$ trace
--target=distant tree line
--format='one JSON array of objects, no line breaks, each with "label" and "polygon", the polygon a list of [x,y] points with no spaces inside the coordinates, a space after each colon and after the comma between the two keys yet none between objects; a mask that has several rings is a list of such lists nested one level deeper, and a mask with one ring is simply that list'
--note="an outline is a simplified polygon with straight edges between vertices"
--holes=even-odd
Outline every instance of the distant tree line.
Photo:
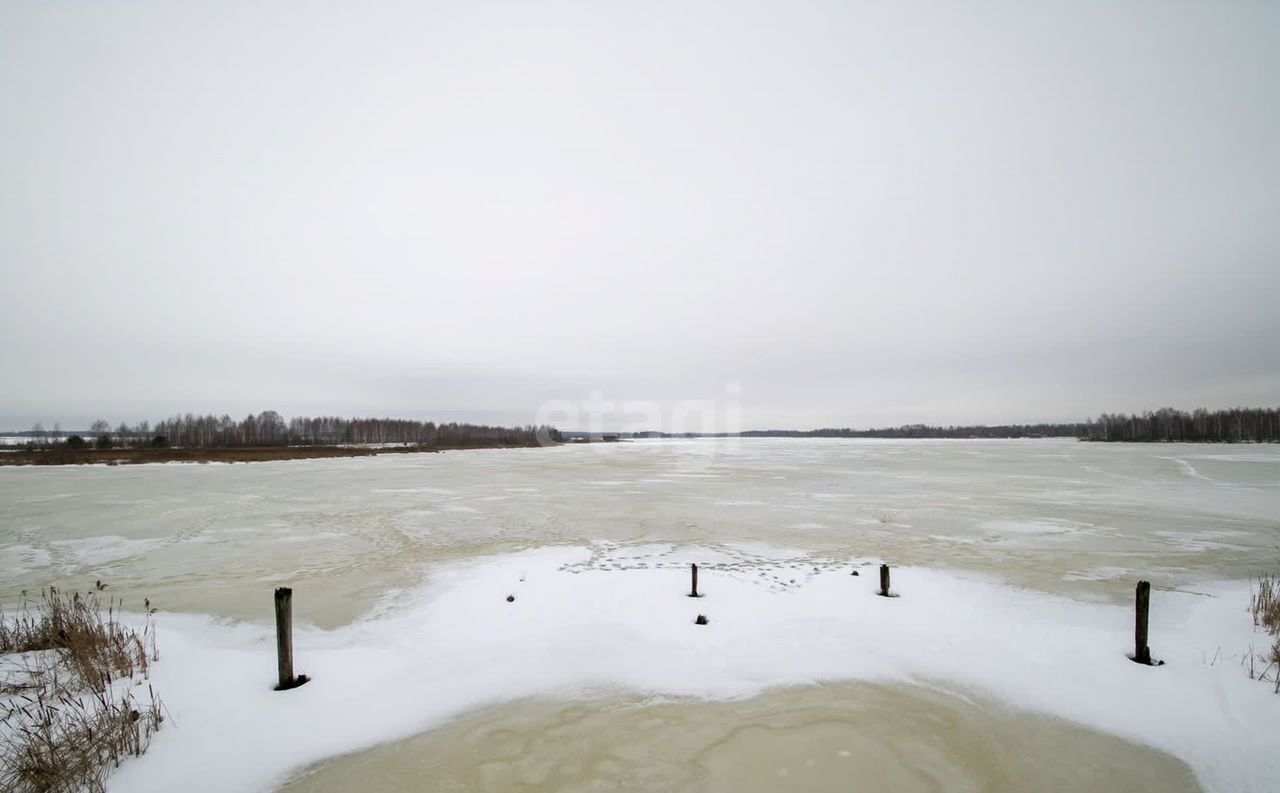
[{"label": "distant tree line", "polygon": [[[824,428],[794,434],[794,437],[848,438],[1024,438],[1047,437],[1077,437],[1080,425],[1072,423],[1064,424],[1041,423],[1024,425],[1017,424],[958,426],[940,426],[921,424],[904,425],[899,427],[858,430],[847,428]],[[772,431],[747,431],[740,434],[744,437],[775,435]]]},{"label": "distant tree line", "polygon": [[1105,414],[1083,426],[1079,436],[1089,440],[1131,442],[1280,442],[1280,408],[1236,408],[1214,411],[1201,408],[1188,412],[1170,408],[1164,408],[1139,415]]},{"label": "distant tree line", "polygon": [[843,428],[825,428],[810,430],[753,430],[736,433],[680,433],[638,432],[622,435],[635,438],[758,437],[813,438],[909,438],[914,439],[937,438],[1028,438],[1051,437],[1079,437],[1085,424],[1073,423],[1042,423],[1025,425],[1010,424],[996,425],[937,426],[922,424],[905,425],[894,428],[861,429]]},{"label": "distant tree line", "polygon": [[[104,420],[95,421],[88,430],[88,439],[57,427],[48,432],[38,423],[31,431],[12,434],[32,438],[32,447],[58,443],[77,449],[90,445],[100,448],[152,446],[194,448],[394,444],[449,448],[473,446],[532,445],[564,442],[566,435],[550,426],[507,427],[385,418],[297,417],[287,421],[273,410],[236,420],[227,415],[178,415],[152,425],[145,421],[132,425],[121,423],[114,428]],[[1280,408],[1236,408],[1212,411],[1200,407],[1192,412],[1166,408],[1137,414],[1102,414],[1098,419],[1077,423],[1054,423],[946,426],[919,424],[873,429],[825,428],[810,430],[756,430],[737,433],[568,433],[577,436],[601,435],[596,439],[681,437],[910,438],[1017,438],[1072,437],[1092,441],[1133,442],[1280,442]]]},{"label": "distant tree line", "polygon": [[1132,442],[1280,442],[1280,408],[1236,408],[1214,411],[1201,408],[1188,412],[1169,408],[1139,414],[1102,414],[1098,419],[1075,423],[1055,423],[943,426],[917,424],[875,429],[827,428],[811,430],[757,430],[738,433],[680,433],[640,432],[624,434],[625,437],[720,437],[863,438],[1017,438],[1072,437],[1093,441]]},{"label": "distant tree line", "polygon": [[[439,424],[430,421],[384,418],[296,417],[287,421],[276,411],[266,411],[237,420],[228,415],[179,415],[151,424],[147,420],[134,425],[122,423],[113,429],[104,419],[90,425],[88,441],[77,434],[66,434],[65,445],[76,449],[91,444],[98,448],[169,447],[194,448],[234,448],[280,446],[393,444],[453,448],[473,446],[520,446],[562,442],[560,431],[550,426],[505,427],[454,422]],[[49,434],[34,428],[30,435],[47,443]]]}]

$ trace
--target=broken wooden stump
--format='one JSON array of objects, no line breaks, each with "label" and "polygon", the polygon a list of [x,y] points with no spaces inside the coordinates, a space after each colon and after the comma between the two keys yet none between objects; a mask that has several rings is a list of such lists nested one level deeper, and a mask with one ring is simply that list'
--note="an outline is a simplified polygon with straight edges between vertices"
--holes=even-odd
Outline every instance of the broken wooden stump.
[{"label": "broken wooden stump", "polygon": [[274,597],[276,624],[279,681],[275,690],[280,691],[292,689],[307,683],[310,679],[305,675],[294,676],[293,668],[291,588],[282,587],[276,589]]},{"label": "broken wooden stump", "polygon": [[1132,658],[1135,662],[1146,665],[1152,665],[1150,650],[1148,642],[1150,583],[1146,581],[1139,581],[1136,588],[1135,613],[1135,652]]}]

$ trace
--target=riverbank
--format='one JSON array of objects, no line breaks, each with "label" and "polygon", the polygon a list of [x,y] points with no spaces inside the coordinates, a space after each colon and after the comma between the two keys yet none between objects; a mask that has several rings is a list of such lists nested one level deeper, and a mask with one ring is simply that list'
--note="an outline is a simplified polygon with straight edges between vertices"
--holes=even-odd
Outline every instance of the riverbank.
[{"label": "riverbank", "polygon": [[[795,551],[761,546],[731,554],[724,549],[637,545],[620,548],[599,546],[543,548],[432,565],[421,586],[392,595],[367,617],[337,631],[294,625],[295,670],[313,679],[297,691],[275,692],[274,627],[262,620],[222,625],[206,615],[162,613],[166,652],[152,677],[181,728],[158,736],[147,756],[122,766],[112,783],[119,793],[149,793],[174,789],[272,791],[315,763],[428,733],[483,707],[538,700],[558,708],[579,705],[578,722],[598,712],[600,700],[712,709],[702,742],[724,749],[679,766],[634,748],[632,739],[658,716],[701,730],[680,713],[659,711],[605,714],[587,723],[600,745],[582,752],[560,727],[499,719],[496,737],[528,735],[544,770],[558,747],[569,746],[562,777],[537,776],[509,746],[484,770],[496,790],[522,781],[534,790],[674,773],[677,788],[702,759],[746,771],[813,775],[814,789],[834,789],[848,778],[838,751],[850,750],[895,779],[917,766],[896,761],[876,741],[916,730],[912,745],[948,778],[1022,778],[1029,771],[1002,758],[1008,732],[1031,724],[1057,732],[1038,749],[1059,758],[1058,770],[1038,761],[1030,788],[1055,790],[1106,790],[1110,784],[1077,768],[1146,768],[1155,761],[1147,751],[1118,747],[1106,763],[1092,756],[1102,733],[1185,762],[1204,790],[1266,791],[1279,770],[1270,731],[1280,704],[1269,685],[1250,679],[1238,660],[1256,638],[1247,609],[1249,582],[1200,582],[1193,593],[1161,591],[1153,620],[1152,649],[1166,665],[1152,667],[1131,663],[1133,606],[1083,602],[1014,588],[991,579],[921,568],[894,568],[895,598],[877,597],[876,565],[845,559],[816,560]],[[807,686],[885,686],[884,722],[814,712],[812,703],[828,698]],[[753,714],[736,744],[716,710],[772,692],[782,698],[777,713]],[[965,704],[961,745],[944,722],[955,706],[913,702],[921,688]],[[1151,789],[1195,790],[1189,776],[1168,760]],[[465,751],[432,758],[470,774],[478,763]],[[700,598],[690,598],[688,561],[700,561]],[[773,752],[773,765],[751,765],[764,752]],[[395,764],[373,768],[396,779]],[[905,779],[903,790],[932,789]],[[311,593],[297,588],[294,599],[301,604]],[[807,770],[805,758],[826,761]]]},{"label": "riverbank", "polygon": [[549,444],[527,443],[490,443],[479,442],[462,445],[401,446],[314,446],[209,448],[134,448],[112,449],[71,449],[65,447],[0,451],[0,466],[87,465],[123,465],[171,462],[200,463],[230,463],[376,456],[382,454],[427,453],[471,449],[508,448],[530,448]]}]

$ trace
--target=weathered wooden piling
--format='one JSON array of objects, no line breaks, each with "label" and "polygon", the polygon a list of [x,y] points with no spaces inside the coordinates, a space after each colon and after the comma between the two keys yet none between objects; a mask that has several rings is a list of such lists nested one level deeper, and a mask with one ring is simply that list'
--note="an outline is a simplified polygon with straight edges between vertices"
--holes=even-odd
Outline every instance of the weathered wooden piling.
[{"label": "weathered wooden piling", "polygon": [[1132,659],[1136,662],[1147,665],[1152,664],[1148,639],[1150,583],[1146,581],[1139,581],[1136,588],[1135,617],[1135,653]]},{"label": "weathered wooden piling", "polygon": [[890,597],[890,567],[886,564],[880,565],[880,590],[879,595],[886,597]]},{"label": "weathered wooden piling", "polygon": [[295,677],[293,669],[291,588],[283,587],[276,589],[274,595],[277,641],[279,683],[275,690],[288,690],[304,684],[309,680],[305,675]]},{"label": "weathered wooden piling", "polygon": [[691,564],[691,591],[689,596],[695,598],[699,597],[698,590],[698,568],[696,564]]}]

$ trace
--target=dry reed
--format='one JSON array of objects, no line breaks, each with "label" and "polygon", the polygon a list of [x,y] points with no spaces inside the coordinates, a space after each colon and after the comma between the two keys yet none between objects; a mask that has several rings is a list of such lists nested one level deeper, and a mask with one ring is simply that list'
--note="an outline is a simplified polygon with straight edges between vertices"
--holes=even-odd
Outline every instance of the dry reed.
[{"label": "dry reed", "polygon": [[[1251,599],[1250,608],[1255,626],[1263,628],[1272,636],[1280,635],[1280,577],[1270,574],[1261,574],[1256,587],[1251,589]],[[1277,638],[1270,649],[1268,655],[1258,655],[1257,659],[1266,663],[1261,673],[1256,673],[1254,659],[1250,657],[1250,676],[1258,679],[1273,681],[1275,693],[1280,693],[1280,638]]]},{"label": "dry reed", "polygon": [[1280,577],[1269,574],[1259,576],[1257,588],[1251,590],[1251,602],[1250,609],[1253,616],[1255,626],[1264,627],[1270,635],[1280,634]]},{"label": "dry reed", "polygon": [[119,623],[120,601],[108,600],[105,613],[96,593],[64,595],[50,587],[36,604],[23,603],[18,613],[9,617],[0,612],[0,651],[5,665],[0,671],[0,790],[22,793],[69,793],[76,791],[103,792],[107,775],[125,758],[142,754],[163,720],[163,704],[147,684],[145,703],[134,696],[145,682],[156,653],[149,606],[141,633]]}]

